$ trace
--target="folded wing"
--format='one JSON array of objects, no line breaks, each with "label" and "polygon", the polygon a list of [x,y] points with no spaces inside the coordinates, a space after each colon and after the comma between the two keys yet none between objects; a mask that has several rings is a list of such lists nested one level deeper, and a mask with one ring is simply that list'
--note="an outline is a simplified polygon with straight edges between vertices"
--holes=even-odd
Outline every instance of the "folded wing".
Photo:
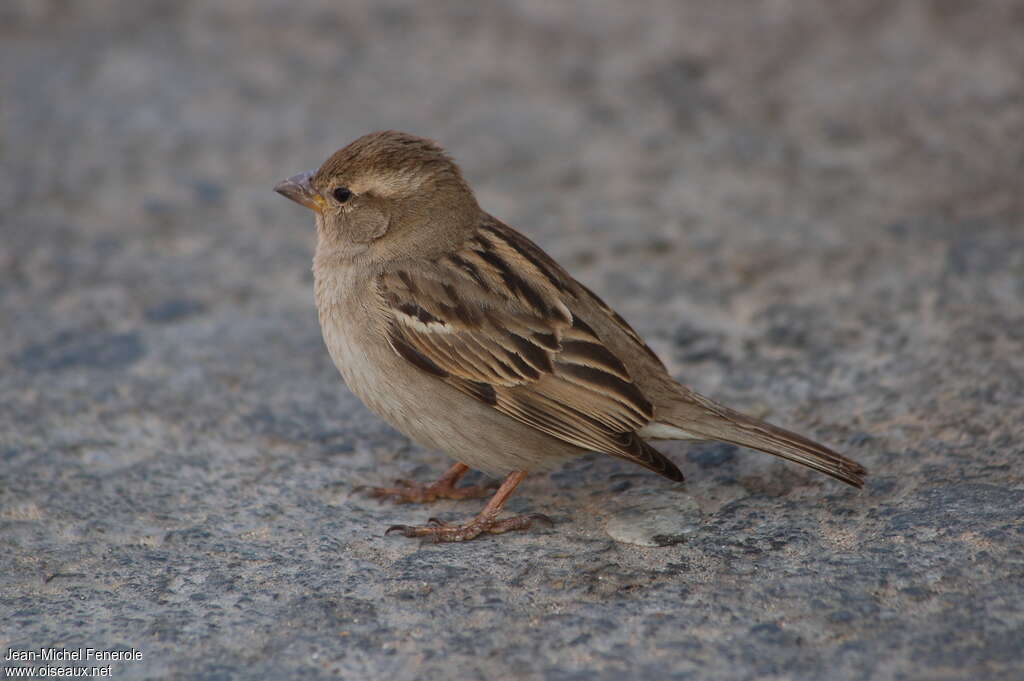
[{"label": "folded wing", "polygon": [[378,276],[377,287],[389,318],[388,339],[395,352],[411,363],[466,394],[527,425],[579,447],[628,459],[677,481],[683,477],[674,464],[642,440],[637,431],[653,420],[653,406],[633,381],[625,365],[604,344],[593,329],[572,312],[576,292],[562,269],[529,241],[499,224],[486,225],[457,252],[430,264],[417,263]]}]

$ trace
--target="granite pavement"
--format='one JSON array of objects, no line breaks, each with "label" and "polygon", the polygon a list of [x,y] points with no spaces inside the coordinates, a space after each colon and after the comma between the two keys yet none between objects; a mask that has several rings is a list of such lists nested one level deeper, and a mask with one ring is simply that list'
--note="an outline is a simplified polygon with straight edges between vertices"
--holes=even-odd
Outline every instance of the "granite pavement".
[{"label": "granite pavement", "polygon": [[[113,662],[111,679],[444,679],[646,680],[749,679],[1024,679],[1024,41],[1021,3],[756,0],[748,3],[368,2],[10,1],[0,9],[0,653],[46,648],[139,651],[142,660]],[[871,471],[862,492],[765,455],[720,444],[666,444],[688,479],[680,486],[618,460],[590,455],[522,485],[508,509],[552,515],[554,527],[447,546],[382,535],[390,524],[471,516],[480,501],[397,507],[366,498],[358,486],[437,476],[449,463],[443,454],[418,448],[369,413],[345,388],[324,350],[311,297],[311,216],[270,191],[276,180],[313,166],[359,134],[387,127],[434,137],[459,160],[485,208],[528,234],[624,314],[681,379],[701,392],[829,443]]]}]

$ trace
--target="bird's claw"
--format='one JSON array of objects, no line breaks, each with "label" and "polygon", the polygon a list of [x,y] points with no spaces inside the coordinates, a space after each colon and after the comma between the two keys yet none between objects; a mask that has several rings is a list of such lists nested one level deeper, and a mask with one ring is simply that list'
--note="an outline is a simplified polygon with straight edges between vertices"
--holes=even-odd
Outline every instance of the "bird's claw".
[{"label": "bird's claw", "polygon": [[535,522],[539,521],[550,525],[554,524],[553,520],[544,514],[534,513],[499,519],[495,517],[478,517],[464,524],[452,525],[433,517],[427,520],[427,524],[422,526],[394,525],[388,528],[384,534],[388,535],[393,532],[399,532],[406,537],[427,537],[436,543],[466,541],[486,533],[495,534],[528,529]]},{"label": "bird's claw", "polygon": [[406,479],[396,479],[393,487],[362,486],[359,491],[367,493],[371,497],[379,499],[390,499],[398,504],[415,503],[428,503],[442,499],[461,500],[489,497],[495,486],[493,482],[482,485],[459,487],[449,484],[434,483],[429,485]]}]

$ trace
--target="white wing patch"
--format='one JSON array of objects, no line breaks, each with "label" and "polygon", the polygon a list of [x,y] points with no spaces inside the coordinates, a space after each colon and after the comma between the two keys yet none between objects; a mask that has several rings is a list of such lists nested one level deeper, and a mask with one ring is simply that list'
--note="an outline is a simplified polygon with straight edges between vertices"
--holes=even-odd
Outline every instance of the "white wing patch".
[{"label": "white wing patch", "polygon": [[636,431],[642,438],[649,439],[684,440],[705,440],[706,438],[689,432],[672,425],[661,423],[653,422]]}]

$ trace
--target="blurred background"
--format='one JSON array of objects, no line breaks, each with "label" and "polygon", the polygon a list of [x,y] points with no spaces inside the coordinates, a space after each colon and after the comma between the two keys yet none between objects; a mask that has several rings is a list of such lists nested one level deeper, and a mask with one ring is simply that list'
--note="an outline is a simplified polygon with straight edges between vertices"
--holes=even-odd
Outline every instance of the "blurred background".
[{"label": "blurred background", "polygon": [[[755,2],[250,2],[6,0],[0,7],[0,534],[0,642],[24,645],[142,646],[146,662],[119,666],[115,678],[415,678],[419,675],[572,678],[1011,678],[1020,671],[1022,561],[1014,514],[1024,500],[1020,463],[1024,388],[1024,5],[1014,1],[759,0]],[[357,485],[438,474],[448,460],[415,447],[366,412],[344,387],[321,344],[311,293],[312,218],[271,191],[277,180],[313,167],[360,134],[389,127],[434,138],[460,162],[485,209],[529,235],[623,314],[687,384],[829,443],[865,463],[873,475],[861,496],[764,456],[715,445],[666,447],[684,467],[704,521],[696,535],[664,549],[640,549],[609,539],[603,523],[616,508],[665,495],[667,486],[610,459],[589,458],[524,487],[509,509],[549,512],[559,521],[553,533],[435,548],[378,536],[386,525],[426,518],[429,509],[384,506],[351,493]],[[460,518],[477,508],[442,504],[441,515]]]}]

